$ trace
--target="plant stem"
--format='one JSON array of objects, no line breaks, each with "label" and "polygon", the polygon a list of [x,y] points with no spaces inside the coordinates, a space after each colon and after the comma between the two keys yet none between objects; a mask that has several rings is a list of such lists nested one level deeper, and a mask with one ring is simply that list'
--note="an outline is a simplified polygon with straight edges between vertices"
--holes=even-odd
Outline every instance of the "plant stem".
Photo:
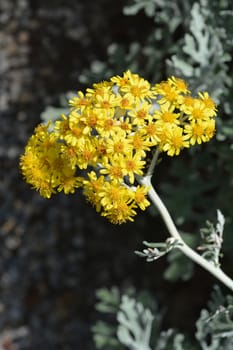
[{"label": "plant stem", "polygon": [[154,169],[158,160],[158,157],[160,152],[158,147],[157,147],[154,152],[153,155],[150,165],[147,171],[147,176],[150,176],[151,177],[154,171]]},{"label": "plant stem", "polygon": [[151,175],[138,179],[141,184],[150,187],[148,195],[152,202],[158,210],[164,221],[166,225],[171,236],[175,238],[175,239],[182,244],[178,247],[184,254],[208,271],[229,288],[233,291],[233,280],[226,275],[219,267],[216,267],[188,246],[184,241],[180,235],[171,217],[171,216],[166,207],[154,189],[151,183]]}]

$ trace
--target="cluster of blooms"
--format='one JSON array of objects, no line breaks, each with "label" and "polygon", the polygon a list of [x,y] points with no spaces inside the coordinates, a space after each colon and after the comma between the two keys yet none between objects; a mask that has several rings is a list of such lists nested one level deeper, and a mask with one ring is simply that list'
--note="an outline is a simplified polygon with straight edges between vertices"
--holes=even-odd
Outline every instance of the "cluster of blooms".
[{"label": "cluster of blooms", "polygon": [[215,133],[215,125],[216,107],[213,101],[206,92],[200,93],[197,98],[192,98],[185,82],[181,79],[173,77],[152,87],[148,81],[127,70],[122,76],[114,76],[110,80],[96,84],[86,90],[85,94],[79,91],[69,102],[71,108],[68,116],[63,115],[54,124],[40,125],[35,129],[34,135],[30,138],[20,161],[21,170],[27,182],[31,184],[42,196],[50,198],[53,193],[64,191],[65,194],[74,193],[77,187],[82,187],[87,200],[91,202],[97,211],[114,223],[122,223],[128,220],[133,221],[137,208],[144,210],[149,204],[147,197],[148,188],[137,183],[137,178],[144,175],[146,166],[146,159],[149,151],[156,149],[160,152],[165,152],[170,156],[178,155],[183,148],[209,141]]}]

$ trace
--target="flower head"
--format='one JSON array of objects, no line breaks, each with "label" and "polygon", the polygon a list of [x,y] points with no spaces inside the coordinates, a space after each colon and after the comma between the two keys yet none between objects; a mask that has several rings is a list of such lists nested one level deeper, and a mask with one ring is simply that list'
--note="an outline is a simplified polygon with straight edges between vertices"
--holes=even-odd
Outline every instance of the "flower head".
[{"label": "flower head", "polygon": [[215,118],[217,111],[216,105],[207,92],[200,92],[197,97],[192,97],[185,80],[173,76],[164,81],[153,86],[146,80],[138,75],[128,70],[121,76],[114,76],[110,80],[94,84],[84,92],[78,91],[75,97],[69,100],[70,111],[67,115],[63,115],[53,124],[40,124],[30,138],[20,159],[20,166],[25,180],[44,197],[49,198],[54,194],[62,191],[66,194],[74,193],[76,189],[81,187],[86,198],[102,216],[106,217],[113,223],[121,224],[127,221],[133,221],[138,209],[145,210],[150,204],[147,195],[149,188],[142,186],[137,179],[144,176],[149,156],[155,149],[161,153],[165,152],[169,156],[177,156],[185,148],[208,141],[212,138],[215,132]]}]

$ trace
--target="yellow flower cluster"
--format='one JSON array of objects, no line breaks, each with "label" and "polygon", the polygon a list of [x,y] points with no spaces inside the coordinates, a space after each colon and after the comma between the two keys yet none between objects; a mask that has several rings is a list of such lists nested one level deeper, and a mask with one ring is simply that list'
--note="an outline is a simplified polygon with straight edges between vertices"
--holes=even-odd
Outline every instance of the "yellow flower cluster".
[{"label": "yellow flower cluster", "polygon": [[50,122],[46,125],[39,125],[30,139],[20,160],[21,169],[26,181],[39,191],[42,196],[50,198],[53,193],[64,191],[65,194],[74,193],[77,187],[82,187],[87,200],[91,202],[97,211],[114,223],[122,223],[129,220],[133,221],[137,208],[144,210],[149,204],[147,197],[148,188],[137,183],[137,178],[144,175],[148,152],[157,148],[158,152],[165,152],[170,156],[178,155],[183,148],[209,141],[215,133],[215,126],[216,106],[206,91],[192,98],[184,80],[173,77],[152,87],[149,82],[136,74],[127,71],[121,76],[114,76],[110,80],[96,84],[86,90],[85,95],[80,91],[69,101],[70,107],[70,112],[68,116],[62,115],[52,128]]}]

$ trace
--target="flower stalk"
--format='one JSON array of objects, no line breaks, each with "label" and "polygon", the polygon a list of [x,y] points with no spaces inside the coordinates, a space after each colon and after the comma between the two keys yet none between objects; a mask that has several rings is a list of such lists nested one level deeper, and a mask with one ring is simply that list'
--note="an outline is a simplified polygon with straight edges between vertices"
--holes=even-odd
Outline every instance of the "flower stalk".
[{"label": "flower stalk", "polygon": [[138,180],[141,184],[145,186],[149,186],[149,190],[148,195],[152,203],[158,210],[163,220],[166,225],[170,235],[174,238],[181,243],[178,247],[185,255],[208,271],[226,286],[233,291],[233,280],[222,271],[220,267],[215,266],[200,255],[187,245],[182,238],[177,229],[171,216],[163,202],[153,187],[151,183],[151,175],[146,175],[148,176],[142,177]]}]

